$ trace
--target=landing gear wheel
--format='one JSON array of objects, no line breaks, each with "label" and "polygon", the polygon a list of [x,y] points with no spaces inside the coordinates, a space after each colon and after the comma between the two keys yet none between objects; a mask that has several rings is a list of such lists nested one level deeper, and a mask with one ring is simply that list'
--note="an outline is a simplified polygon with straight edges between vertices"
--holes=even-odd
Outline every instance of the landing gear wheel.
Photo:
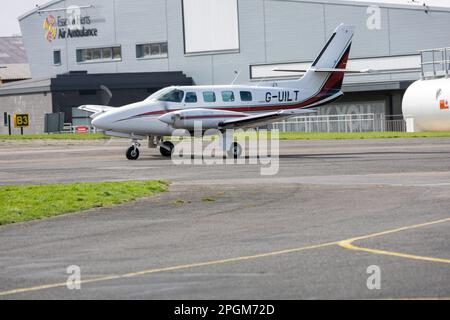
[{"label": "landing gear wheel", "polygon": [[136,146],[132,146],[127,150],[126,155],[127,159],[130,160],[137,160],[139,157],[139,150]]},{"label": "landing gear wheel", "polygon": [[172,142],[168,141],[163,141],[160,147],[160,152],[162,156],[167,157],[171,157],[174,150],[174,145]]},{"label": "landing gear wheel", "polygon": [[231,157],[237,158],[241,156],[242,152],[242,148],[239,143],[235,142],[233,142],[230,149],[227,152],[228,156]]}]

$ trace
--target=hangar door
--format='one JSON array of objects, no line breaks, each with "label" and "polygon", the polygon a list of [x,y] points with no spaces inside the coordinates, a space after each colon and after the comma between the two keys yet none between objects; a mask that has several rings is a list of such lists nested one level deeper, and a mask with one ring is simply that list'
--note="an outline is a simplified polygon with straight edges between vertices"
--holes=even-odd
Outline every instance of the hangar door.
[{"label": "hangar door", "polygon": [[239,50],[238,9],[238,5],[237,0],[183,0],[183,15],[184,31],[185,53],[190,54],[210,52],[235,51]]}]

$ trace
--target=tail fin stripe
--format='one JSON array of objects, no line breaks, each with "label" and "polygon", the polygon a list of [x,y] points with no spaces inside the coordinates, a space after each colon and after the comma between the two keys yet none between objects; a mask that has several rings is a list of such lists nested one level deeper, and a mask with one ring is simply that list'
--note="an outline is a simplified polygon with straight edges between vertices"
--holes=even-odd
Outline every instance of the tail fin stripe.
[{"label": "tail fin stripe", "polygon": [[328,41],[319,54],[313,63],[312,66],[313,68],[316,65],[326,50],[333,40],[336,35],[336,31],[329,39]]},{"label": "tail fin stripe", "polygon": [[[334,71],[335,72],[330,72],[330,74],[324,83],[319,91],[318,95],[322,94],[324,91],[328,91],[328,89],[334,89],[332,88],[340,89],[339,82],[342,82],[344,78],[344,72]],[[346,67],[349,56],[351,45],[352,44],[350,44],[344,53],[339,61],[336,66],[337,69],[345,69]],[[338,86],[339,88],[336,87]]]}]

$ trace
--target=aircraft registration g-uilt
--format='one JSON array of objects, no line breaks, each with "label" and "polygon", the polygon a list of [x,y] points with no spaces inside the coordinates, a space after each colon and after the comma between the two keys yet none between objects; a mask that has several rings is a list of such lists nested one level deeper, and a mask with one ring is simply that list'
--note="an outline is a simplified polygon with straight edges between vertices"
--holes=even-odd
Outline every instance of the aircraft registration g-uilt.
[{"label": "aircraft registration g-uilt", "polygon": [[[107,135],[132,139],[132,145],[125,154],[129,160],[139,159],[139,141],[147,138],[149,147],[160,148],[161,156],[170,157],[174,149],[173,142],[165,141],[163,137],[172,135],[176,130],[183,129],[192,134],[199,123],[203,130],[215,129],[221,132],[259,127],[292,117],[316,112],[313,108],[325,105],[334,101],[343,95],[341,89],[345,73],[360,72],[346,70],[355,27],[341,24],[336,29],[308,70],[291,70],[273,69],[277,71],[304,73],[299,79],[285,80],[249,86],[241,85],[181,86],[168,87],[156,92],[143,101],[115,108],[107,106],[89,105],[79,106],[81,110],[92,112],[92,125],[96,128],[104,131]],[[242,147],[224,134],[221,143],[224,152],[231,157],[241,156]]]}]

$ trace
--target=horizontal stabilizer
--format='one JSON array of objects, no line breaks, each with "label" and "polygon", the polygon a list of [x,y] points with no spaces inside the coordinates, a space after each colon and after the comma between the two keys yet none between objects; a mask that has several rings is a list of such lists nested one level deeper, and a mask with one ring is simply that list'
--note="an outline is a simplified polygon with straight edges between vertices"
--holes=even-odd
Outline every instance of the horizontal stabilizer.
[{"label": "horizontal stabilizer", "polygon": [[306,69],[287,69],[275,68],[271,71],[280,72],[305,73],[309,71],[319,73],[327,73],[340,72],[348,74],[370,74],[374,75],[379,74],[387,74],[406,73],[410,72],[413,73],[420,72],[421,68],[404,68],[382,69],[373,69],[351,70],[346,69],[328,68],[320,68],[314,69],[316,68]]},{"label": "horizontal stabilizer", "polygon": [[280,72],[287,72],[304,73],[308,71],[316,72],[321,73],[328,73],[339,72],[351,74],[371,73],[374,71],[369,69],[359,70],[337,69],[339,68],[316,68],[318,69],[313,68],[309,69],[286,69],[274,68],[273,71]]}]

